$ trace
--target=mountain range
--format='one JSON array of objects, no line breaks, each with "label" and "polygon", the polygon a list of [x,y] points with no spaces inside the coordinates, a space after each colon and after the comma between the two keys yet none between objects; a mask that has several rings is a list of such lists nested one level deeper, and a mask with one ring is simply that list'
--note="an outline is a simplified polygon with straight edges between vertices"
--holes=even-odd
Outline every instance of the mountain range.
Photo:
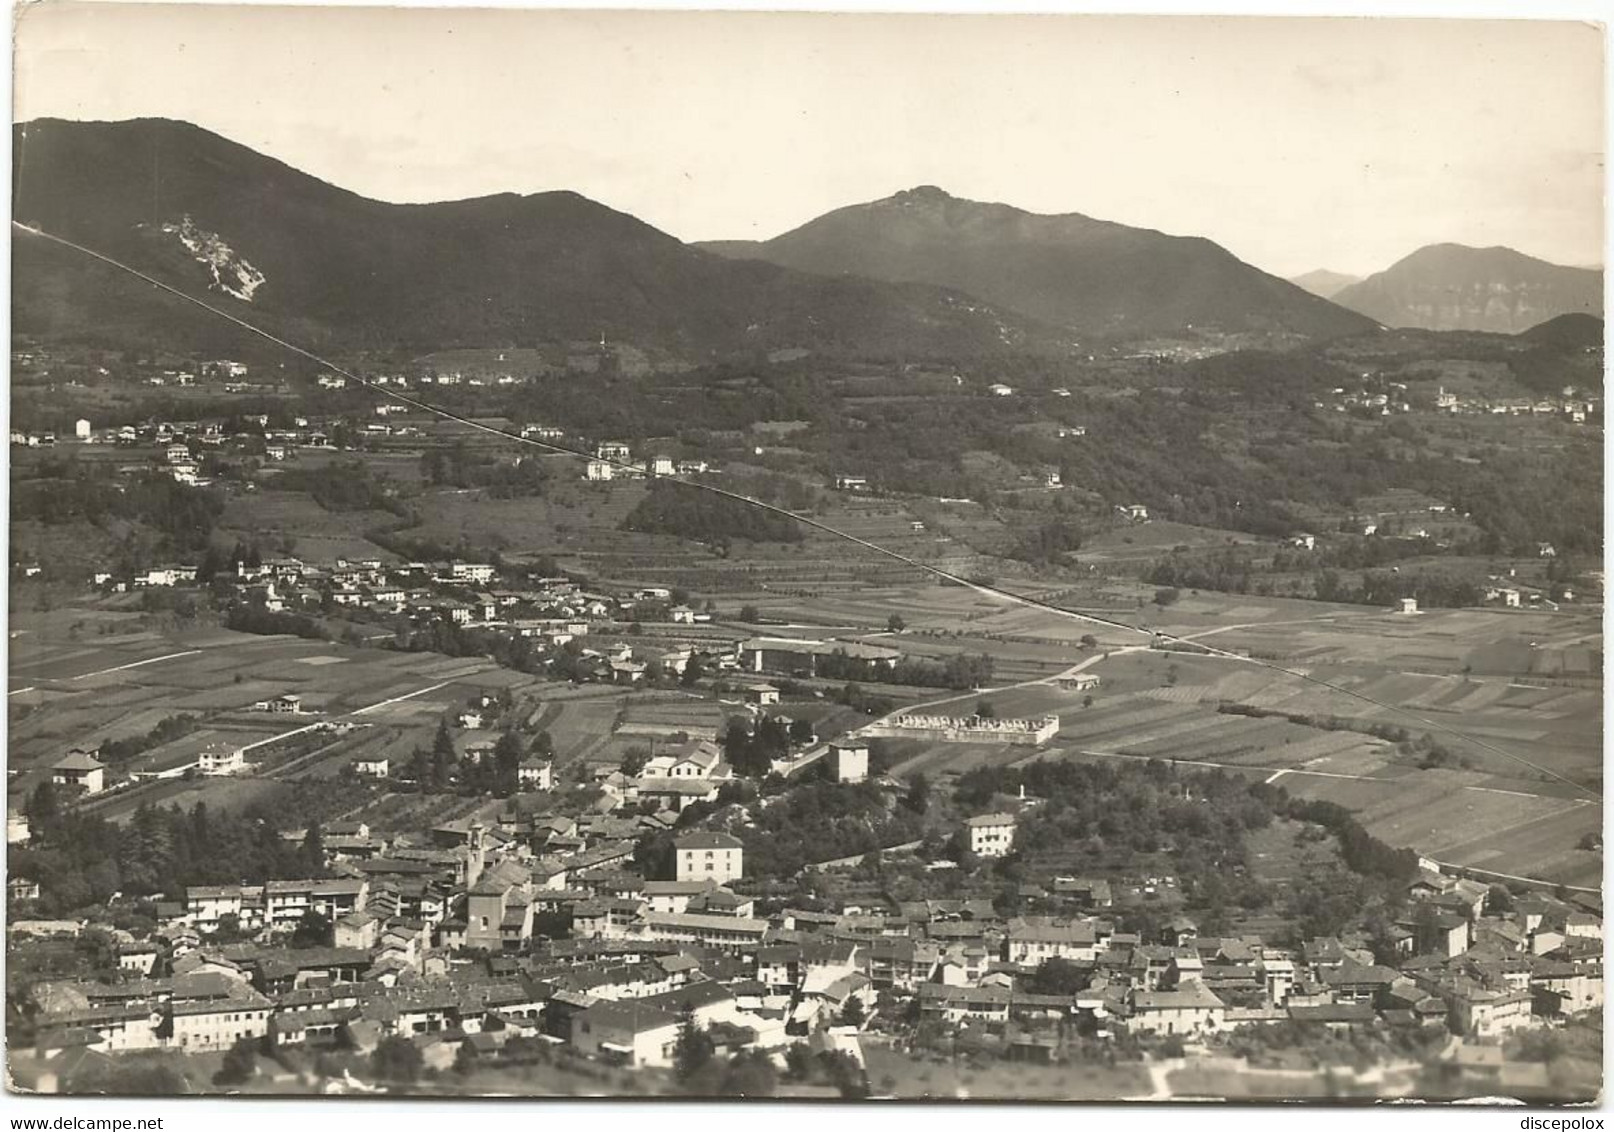
[{"label": "mountain range", "polygon": [[1334,302],[1391,327],[1519,333],[1561,314],[1603,315],[1602,273],[1597,270],[1556,265],[1504,247],[1477,248],[1447,243],[1423,247],[1385,270],[1339,289],[1331,297]]},{"label": "mountain range", "polygon": [[[108,124],[42,120],[14,126],[13,218],[94,249],[304,342],[354,347],[480,345],[611,339],[690,358],[790,347],[877,355],[964,353],[1055,347],[1057,332],[975,298],[933,286],[818,276],[760,262],[735,262],[686,244],[634,218],[570,192],[496,196],[436,204],[398,205],[362,198],[193,125],[156,118]],[[34,335],[93,330],[104,340],[139,338],[163,327],[192,330],[210,317],[92,260],[38,239],[14,239],[13,328]]]},{"label": "mountain range", "polygon": [[1074,214],[1041,215],[1007,205],[959,199],[934,186],[920,186],[877,201],[838,209],[768,241],[713,241],[700,245],[718,253],[837,277],[858,276],[892,282],[932,284],[960,290],[1042,322],[1084,334],[1126,336],[1175,334],[1185,330],[1284,333],[1312,337],[1345,335],[1372,329],[1372,322],[1241,261],[1221,246],[1203,238],[1174,236]]},{"label": "mountain range", "polygon": [[1331,299],[1346,287],[1359,281],[1361,277],[1323,269],[1319,269],[1289,279],[1291,283],[1313,294],[1326,299]]},{"label": "mountain range", "polygon": [[[369,200],[191,124],[160,119],[86,123],[44,119],[14,126],[13,218],[78,242],[311,347],[366,348],[613,341],[691,361],[790,348],[860,356],[965,356],[1010,352],[1068,352],[1089,336],[1120,339],[1219,332],[1293,339],[1347,336],[1385,326],[1518,331],[1561,313],[1601,313],[1601,273],[1547,264],[1505,248],[1428,247],[1365,281],[1319,271],[1290,282],[1262,272],[1207,239],[1169,235],[1075,214],[1041,215],[1003,204],[964,200],[930,185],[833,211],[771,240],[687,244],[625,213],[566,191],[406,205]],[[216,341],[229,326],[93,259],[42,240],[13,240],[13,328],[23,334],[93,336],[115,345],[178,335]]]}]

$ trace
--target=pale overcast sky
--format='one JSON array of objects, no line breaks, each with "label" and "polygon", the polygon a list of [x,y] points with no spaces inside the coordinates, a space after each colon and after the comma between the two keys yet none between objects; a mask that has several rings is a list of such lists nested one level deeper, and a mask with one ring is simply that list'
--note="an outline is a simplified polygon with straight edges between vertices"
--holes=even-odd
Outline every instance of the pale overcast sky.
[{"label": "pale overcast sky", "polygon": [[1565,264],[1602,262],[1603,81],[1601,32],[1583,23],[1062,16],[1021,17],[716,14],[273,8],[62,3],[29,7],[17,22],[15,118],[117,119],[154,116],[189,120],[350,190],[389,201],[432,201],[494,193],[573,189],[685,239],[772,237],[828,210],[924,183],[1041,212],[1074,212],[1218,241],[1247,261],[1285,276],[1320,267],[1367,274],[1428,243],[1504,244]]}]

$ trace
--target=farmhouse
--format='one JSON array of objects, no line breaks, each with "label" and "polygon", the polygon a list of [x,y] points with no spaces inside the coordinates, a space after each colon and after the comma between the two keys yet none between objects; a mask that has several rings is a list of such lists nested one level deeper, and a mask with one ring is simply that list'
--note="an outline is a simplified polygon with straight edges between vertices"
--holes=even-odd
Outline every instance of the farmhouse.
[{"label": "farmhouse", "polygon": [[722,776],[722,753],[715,744],[706,740],[696,740],[674,745],[646,761],[641,771],[642,779],[668,778],[686,780],[704,780]]},{"label": "farmhouse", "polygon": [[51,766],[52,783],[80,788],[87,794],[98,794],[104,789],[104,765],[91,755],[83,751],[75,749]]},{"label": "farmhouse", "polygon": [[179,778],[191,772],[218,775],[237,773],[245,769],[244,751],[236,747],[235,742],[220,739],[220,732],[203,730],[178,739],[137,758],[130,767],[130,777],[138,781],[146,781]]},{"label": "farmhouse", "polygon": [[697,801],[716,802],[721,784],[720,780],[711,778],[644,777],[637,780],[637,796],[641,802],[653,802],[662,810],[677,813]]},{"label": "farmhouse", "polygon": [[354,760],[352,766],[354,773],[371,777],[380,778],[389,777],[390,769],[389,759],[383,755],[361,757]]},{"label": "farmhouse", "polygon": [[517,771],[518,784],[539,791],[549,791],[552,787],[552,765],[549,761],[533,758],[529,758],[518,764]]},{"label": "farmhouse", "polygon": [[779,703],[780,697],[780,692],[778,688],[769,684],[750,685],[743,689],[743,696],[746,703],[755,706],[766,706]]},{"label": "farmhouse", "polygon": [[1055,877],[1052,888],[1054,895],[1083,908],[1093,910],[1112,907],[1113,899],[1110,883],[1106,880],[1071,877]]}]

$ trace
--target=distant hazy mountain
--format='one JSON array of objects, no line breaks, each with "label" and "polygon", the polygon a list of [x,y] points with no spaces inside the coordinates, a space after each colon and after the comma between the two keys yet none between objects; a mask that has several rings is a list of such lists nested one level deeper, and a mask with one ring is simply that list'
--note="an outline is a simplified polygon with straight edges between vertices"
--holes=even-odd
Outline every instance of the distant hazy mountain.
[{"label": "distant hazy mountain", "polygon": [[1006,205],[958,199],[928,185],[873,202],[838,209],[774,239],[760,242],[726,241],[700,245],[727,256],[750,257],[806,271],[948,286],[1041,321],[1087,333],[1173,333],[1186,328],[1279,331],[1321,336],[1353,333],[1371,328],[1368,321],[1240,261],[1226,250],[1204,238],[1176,237],[1074,214],[1039,215]]},{"label": "distant hazy mountain", "polygon": [[1567,312],[1602,315],[1603,294],[1601,272],[1552,264],[1504,247],[1475,248],[1454,244],[1440,244],[1422,248],[1387,269],[1336,293],[1334,301],[1388,326],[1517,333]]},{"label": "distant hazy mountain", "polygon": [[1331,271],[1324,269],[1319,269],[1291,278],[1290,282],[1313,294],[1326,299],[1331,299],[1345,287],[1360,281],[1360,277]]},{"label": "distant hazy mountain", "polygon": [[[14,127],[13,200],[16,219],[95,248],[309,341],[351,345],[526,344],[607,338],[696,357],[757,348],[796,347],[876,353],[974,353],[1048,342],[1054,336],[1023,317],[936,287],[820,277],[758,262],[736,262],[696,249],[629,216],[570,192],[496,196],[437,204],[399,205],[364,199],[192,125],[164,120],[88,123],[42,120]],[[14,240],[14,329],[26,333],[97,333],[111,342],[183,327],[186,334],[209,317],[73,253],[24,237]]]}]

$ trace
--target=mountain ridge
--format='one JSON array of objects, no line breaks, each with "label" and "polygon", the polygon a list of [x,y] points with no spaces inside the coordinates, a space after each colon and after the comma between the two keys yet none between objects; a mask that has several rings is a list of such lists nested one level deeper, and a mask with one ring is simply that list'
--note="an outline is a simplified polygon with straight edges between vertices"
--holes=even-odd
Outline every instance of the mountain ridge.
[{"label": "mountain ridge", "polygon": [[[183,289],[202,290],[281,331],[336,345],[538,343],[600,337],[695,358],[790,347],[866,353],[971,354],[1055,347],[1060,336],[1030,320],[944,288],[824,278],[768,264],[735,261],[694,248],[630,215],[568,190],[498,194],[426,205],[373,201],[192,124],[163,119],[94,123],[42,119],[14,126],[13,213],[17,219],[119,259]],[[20,332],[63,333],[87,324],[113,336],[149,333],[167,308],[131,293],[133,282],[108,280],[105,268],[20,239],[14,243],[15,325]],[[246,301],[215,286],[218,269],[237,270],[232,255],[260,277]]]},{"label": "mountain ridge", "polygon": [[1436,330],[1472,330],[1516,334],[1561,314],[1603,315],[1603,289],[1600,271],[1557,265],[1499,244],[1483,248],[1445,242],[1425,245],[1385,269],[1337,292],[1334,301],[1389,326]]},{"label": "mountain ridge", "polygon": [[1173,235],[1074,213],[1040,214],[1002,203],[966,200],[933,186],[917,186],[880,199],[835,209],[767,241],[709,241],[696,245],[726,256],[744,256],[825,275],[858,275],[895,282],[922,282],[961,290],[1043,322],[1088,334],[1173,334],[1189,330],[1268,331],[1320,337],[1367,331],[1373,323],[1250,265],[1205,237]]}]

